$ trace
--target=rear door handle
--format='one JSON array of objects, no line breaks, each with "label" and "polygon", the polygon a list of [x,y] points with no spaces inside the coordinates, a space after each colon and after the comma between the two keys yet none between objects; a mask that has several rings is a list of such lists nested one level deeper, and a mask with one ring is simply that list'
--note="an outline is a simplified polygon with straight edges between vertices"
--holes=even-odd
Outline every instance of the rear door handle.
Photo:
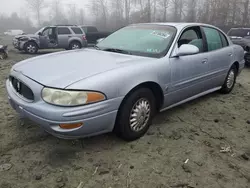
[{"label": "rear door handle", "polygon": [[202,64],[206,64],[208,61],[209,60],[206,59],[202,60]]},{"label": "rear door handle", "polygon": [[73,36],[68,36],[69,38]]},{"label": "rear door handle", "polygon": [[231,56],[234,54],[230,53],[227,55]]}]

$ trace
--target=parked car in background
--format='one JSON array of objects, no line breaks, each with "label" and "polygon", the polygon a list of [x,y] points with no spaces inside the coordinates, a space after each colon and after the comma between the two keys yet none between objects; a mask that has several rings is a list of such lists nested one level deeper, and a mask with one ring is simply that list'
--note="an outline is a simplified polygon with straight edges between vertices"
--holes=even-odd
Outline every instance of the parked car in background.
[{"label": "parked car in background", "polygon": [[246,65],[250,65],[250,28],[233,28],[229,30],[228,35],[233,43],[242,46],[245,51],[245,55]]},{"label": "parked car in background", "polygon": [[58,137],[72,139],[86,137],[114,131],[123,139],[130,141],[140,138],[146,133],[156,112],[166,110],[186,102],[218,90],[226,95],[234,89],[236,78],[244,67],[244,50],[239,46],[232,43],[224,32],[211,25],[191,23],[151,23],[149,24],[136,24],[128,26],[117,31],[98,43],[94,49],[87,48],[70,53],[64,52],[49,54],[25,60],[13,66],[6,84],[9,101],[12,107],[23,116],[27,117],[41,125],[46,131]]},{"label": "parked car in background", "polygon": [[8,57],[8,46],[6,45],[0,45],[0,60],[5,59]]},{"label": "parked car in background", "polygon": [[41,29],[37,32],[35,34],[21,35],[14,37],[13,42],[14,47],[21,51],[25,51],[26,53],[35,54],[40,49],[50,49],[63,48],[69,50],[75,49],[79,49],[83,47],[87,47],[87,42],[85,32],[79,27],[75,25],[54,25],[56,26],[51,26],[45,27]]},{"label": "parked car in background", "polygon": [[3,33],[6,35],[13,36],[20,35],[24,34],[24,31],[22,30],[7,30],[7,31]]},{"label": "parked car in background", "polygon": [[92,26],[81,26],[81,27],[84,31],[86,33],[86,37],[88,42],[88,44],[96,44],[98,39],[107,37],[108,36],[112,33],[110,32],[102,32],[98,31],[98,29],[96,27]]}]

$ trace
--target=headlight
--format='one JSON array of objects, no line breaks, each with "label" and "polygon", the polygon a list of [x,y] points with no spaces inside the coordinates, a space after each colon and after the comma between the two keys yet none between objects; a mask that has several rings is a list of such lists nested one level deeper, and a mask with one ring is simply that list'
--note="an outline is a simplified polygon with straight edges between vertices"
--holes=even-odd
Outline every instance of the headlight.
[{"label": "headlight", "polygon": [[25,41],[29,40],[29,39],[25,37],[23,38],[18,39],[21,41]]},{"label": "headlight", "polygon": [[64,106],[76,106],[81,105],[98,102],[105,100],[106,98],[104,94],[98,92],[80,91],[61,90],[57,89],[48,88],[44,88],[42,91],[42,97],[45,102],[50,103],[55,105]]}]

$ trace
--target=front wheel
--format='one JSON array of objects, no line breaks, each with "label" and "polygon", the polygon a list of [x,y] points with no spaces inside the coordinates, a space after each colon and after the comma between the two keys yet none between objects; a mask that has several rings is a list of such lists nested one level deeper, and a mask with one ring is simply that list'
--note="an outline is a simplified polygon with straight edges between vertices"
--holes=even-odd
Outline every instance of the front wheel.
[{"label": "front wheel", "polygon": [[227,94],[231,92],[233,89],[235,85],[237,74],[237,68],[234,64],[230,69],[228,73],[224,83],[220,91],[221,91],[221,93]]},{"label": "front wheel", "polygon": [[7,58],[8,56],[6,52],[0,52],[0,59],[2,60]]},{"label": "front wheel", "polygon": [[137,139],[141,137],[146,133],[149,128],[149,127],[152,122],[153,115],[155,114],[156,105],[155,104],[155,99],[153,94],[150,89],[145,88],[141,88],[135,91],[127,97],[121,106],[119,110],[115,127],[114,131],[116,132],[118,136],[127,141],[132,141]]},{"label": "front wheel", "polygon": [[27,42],[25,45],[24,49],[26,53],[32,54],[36,54],[38,50],[38,47],[36,43],[34,42]]}]

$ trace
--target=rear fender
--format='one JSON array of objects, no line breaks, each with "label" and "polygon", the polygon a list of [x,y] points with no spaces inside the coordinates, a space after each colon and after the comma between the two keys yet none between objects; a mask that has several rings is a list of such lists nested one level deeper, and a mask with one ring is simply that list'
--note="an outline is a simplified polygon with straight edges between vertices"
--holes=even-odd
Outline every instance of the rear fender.
[{"label": "rear fender", "polygon": [[77,37],[71,37],[69,40],[69,44],[74,41],[78,41],[83,47],[83,43],[81,39]]}]

